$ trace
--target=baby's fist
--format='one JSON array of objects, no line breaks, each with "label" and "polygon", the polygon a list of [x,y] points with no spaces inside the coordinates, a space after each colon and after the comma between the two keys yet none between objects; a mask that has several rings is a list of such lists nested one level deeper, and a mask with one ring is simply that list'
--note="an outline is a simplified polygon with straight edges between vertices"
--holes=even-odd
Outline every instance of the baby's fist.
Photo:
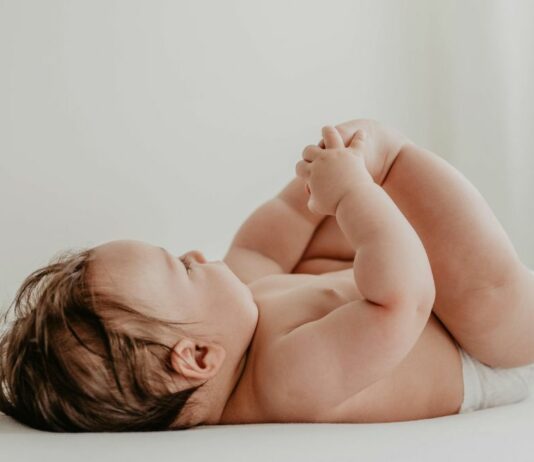
[{"label": "baby's fist", "polygon": [[305,180],[307,189],[310,195],[308,206],[311,212],[326,215],[335,215],[338,204],[345,195],[353,190],[361,182],[374,183],[373,179],[366,167],[364,157],[366,147],[365,143],[366,133],[362,130],[358,130],[354,135],[348,147],[344,146],[343,139],[335,127],[325,126],[322,131],[325,142],[325,149],[315,145],[310,145],[305,148],[302,154],[303,159],[296,164],[296,174]]}]

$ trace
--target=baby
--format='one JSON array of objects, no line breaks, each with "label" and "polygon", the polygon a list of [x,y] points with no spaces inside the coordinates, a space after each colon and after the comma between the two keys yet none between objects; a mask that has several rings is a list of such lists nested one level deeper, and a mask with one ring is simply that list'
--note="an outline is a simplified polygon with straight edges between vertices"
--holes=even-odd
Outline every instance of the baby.
[{"label": "baby", "polygon": [[16,317],[0,339],[0,410],[33,428],[54,431],[129,431],[183,429],[199,425],[275,422],[378,422],[412,420],[460,413],[524,400],[534,364],[534,275],[520,260],[506,234],[477,189],[444,160],[394,130],[372,120],[354,120],[332,127],[324,126],[320,144],[306,146],[296,167],[296,176],[276,197],[257,208],[238,230],[223,261],[209,261],[196,249],[177,257],[161,247],[137,241],[114,241],[75,253],[68,253],[28,276],[12,301]]}]

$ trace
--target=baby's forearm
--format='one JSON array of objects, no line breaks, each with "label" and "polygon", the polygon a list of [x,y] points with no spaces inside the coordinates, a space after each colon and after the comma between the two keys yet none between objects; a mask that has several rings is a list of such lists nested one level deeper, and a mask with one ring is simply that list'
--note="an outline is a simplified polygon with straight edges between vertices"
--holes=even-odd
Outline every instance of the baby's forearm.
[{"label": "baby's forearm", "polygon": [[368,300],[383,306],[410,306],[424,309],[430,312],[435,295],[435,289],[430,264],[423,245],[414,229],[385,191],[379,186],[373,183],[356,185],[353,191],[343,198],[336,211],[336,218],[340,228],[356,252],[354,263],[354,275],[357,286],[363,296]]},{"label": "baby's forearm", "polygon": [[[298,209],[281,194],[256,208],[240,227],[233,239],[231,247],[236,246],[256,251],[278,263],[282,271],[289,273],[300,260],[315,230],[324,217],[307,211],[306,215]],[[293,182],[283,190],[295,189],[296,182]],[[301,187],[303,195],[305,190],[302,183]]]}]

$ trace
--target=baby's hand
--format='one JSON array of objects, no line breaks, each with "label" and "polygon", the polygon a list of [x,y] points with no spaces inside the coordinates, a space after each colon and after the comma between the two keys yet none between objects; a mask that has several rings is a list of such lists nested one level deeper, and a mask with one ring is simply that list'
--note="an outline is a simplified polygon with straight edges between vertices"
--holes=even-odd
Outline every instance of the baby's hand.
[{"label": "baby's hand", "polygon": [[359,183],[374,183],[373,179],[366,167],[364,156],[366,149],[366,133],[362,130],[356,131],[349,146],[345,147],[342,137],[336,128],[327,126],[322,129],[326,150],[316,145],[310,145],[305,148],[302,154],[303,159],[296,164],[296,174],[306,181],[306,185],[310,194],[310,198],[307,205],[311,212],[316,213],[335,216],[337,207],[342,198],[356,187]]},{"label": "baby's hand", "polygon": [[[349,144],[354,134],[358,130],[364,130],[367,136],[366,141],[366,151],[364,155],[367,168],[376,183],[381,186],[390,168],[401,148],[410,141],[408,138],[400,132],[377,121],[370,119],[355,119],[339,124],[335,126],[341,136],[345,145]],[[325,148],[324,140],[320,140],[319,147]]]}]

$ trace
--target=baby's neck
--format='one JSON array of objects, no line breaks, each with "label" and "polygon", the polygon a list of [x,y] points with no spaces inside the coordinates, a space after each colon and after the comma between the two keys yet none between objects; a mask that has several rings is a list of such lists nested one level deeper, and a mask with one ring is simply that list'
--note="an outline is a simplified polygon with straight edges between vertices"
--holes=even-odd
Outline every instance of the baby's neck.
[{"label": "baby's neck", "polygon": [[222,408],[217,414],[213,416],[213,424],[224,424],[237,423],[238,417],[242,413],[238,410],[244,405],[245,405],[246,397],[250,390],[248,390],[250,381],[247,380],[248,374],[245,373],[248,370],[250,354],[250,346],[249,346],[236,368],[227,387],[226,397],[222,403]]}]

